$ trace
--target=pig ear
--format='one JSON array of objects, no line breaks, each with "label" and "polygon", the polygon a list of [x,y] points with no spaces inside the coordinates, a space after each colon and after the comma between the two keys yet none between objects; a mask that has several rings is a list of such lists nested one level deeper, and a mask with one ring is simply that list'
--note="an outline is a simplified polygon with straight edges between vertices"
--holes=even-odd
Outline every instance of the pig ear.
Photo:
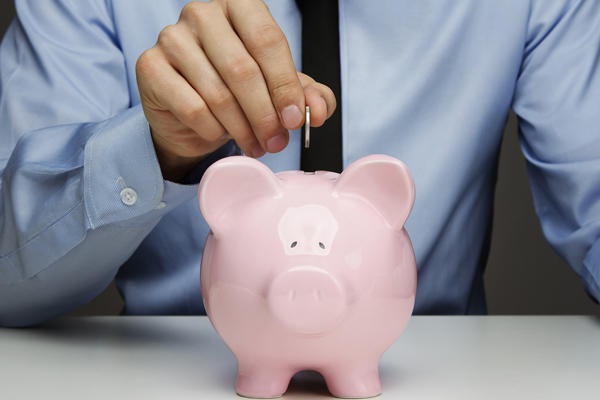
[{"label": "pig ear", "polygon": [[281,191],[278,179],[270,169],[262,163],[252,158],[244,156],[232,156],[221,159],[210,166],[203,175],[199,187],[198,199],[201,212],[212,231],[216,234],[221,230],[228,219],[223,217],[236,207],[240,207],[252,200],[263,197],[268,198],[281,196]]},{"label": "pig ear", "polygon": [[339,177],[334,189],[334,195],[358,197],[373,205],[389,224],[394,229],[398,230],[402,229],[414,203],[415,194],[414,183],[406,165],[395,158],[384,155],[370,155],[357,160],[345,169]]}]

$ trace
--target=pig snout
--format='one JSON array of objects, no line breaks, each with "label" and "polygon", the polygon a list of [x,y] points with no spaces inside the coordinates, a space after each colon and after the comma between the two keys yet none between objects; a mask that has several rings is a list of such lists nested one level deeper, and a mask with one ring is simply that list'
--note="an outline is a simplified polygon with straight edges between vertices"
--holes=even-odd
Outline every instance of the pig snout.
[{"label": "pig snout", "polygon": [[342,286],[335,277],[326,270],[312,266],[298,266],[285,271],[276,276],[270,286],[268,298],[269,307],[276,318],[293,331],[306,334],[315,334],[324,332],[333,328],[340,322],[346,308],[346,297]]}]

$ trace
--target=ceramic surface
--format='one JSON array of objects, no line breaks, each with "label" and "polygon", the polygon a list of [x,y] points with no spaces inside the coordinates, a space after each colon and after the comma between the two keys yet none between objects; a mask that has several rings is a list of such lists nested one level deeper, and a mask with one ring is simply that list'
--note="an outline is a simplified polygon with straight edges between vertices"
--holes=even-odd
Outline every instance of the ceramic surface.
[{"label": "ceramic surface", "polygon": [[201,270],[201,286],[207,313],[214,327],[238,359],[238,373],[235,389],[239,395],[262,398],[277,397],[284,393],[293,374],[302,370],[315,370],[322,374],[331,393],[339,397],[370,397],[382,393],[377,364],[385,350],[399,337],[413,310],[416,287],[416,265],[413,249],[404,225],[415,199],[414,184],[405,164],[389,155],[370,155],[354,162],[340,174],[324,171],[313,173],[286,171],[275,174],[258,160],[242,156],[228,157],[213,164],[204,175],[199,188],[200,208],[211,230],[205,244]]}]

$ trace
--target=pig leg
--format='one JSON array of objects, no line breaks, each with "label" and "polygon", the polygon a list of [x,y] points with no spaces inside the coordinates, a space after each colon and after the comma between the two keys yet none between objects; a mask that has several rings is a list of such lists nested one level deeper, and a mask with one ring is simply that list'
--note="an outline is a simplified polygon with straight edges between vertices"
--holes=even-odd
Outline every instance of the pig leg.
[{"label": "pig leg", "polygon": [[235,388],[236,393],[244,397],[255,398],[276,398],[282,396],[287,389],[291,379],[295,372],[288,368],[283,367],[279,365],[271,365],[267,362],[263,363],[254,361],[253,363],[238,362],[238,373]]},{"label": "pig leg", "polygon": [[321,372],[327,384],[328,389],[333,396],[341,398],[366,398],[378,396],[382,392],[378,369],[378,362],[373,363],[364,363],[357,365],[338,365],[322,370]]}]

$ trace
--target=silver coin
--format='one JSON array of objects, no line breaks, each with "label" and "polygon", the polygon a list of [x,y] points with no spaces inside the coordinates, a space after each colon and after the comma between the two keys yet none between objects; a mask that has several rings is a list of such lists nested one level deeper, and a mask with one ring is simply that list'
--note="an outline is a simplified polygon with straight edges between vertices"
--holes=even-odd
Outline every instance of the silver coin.
[{"label": "silver coin", "polygon": [[305,149],[310,147],[310,107],[306,105],[305,110],[305,125],[304,129],[305,135],[305,141],[304,145]]}]

